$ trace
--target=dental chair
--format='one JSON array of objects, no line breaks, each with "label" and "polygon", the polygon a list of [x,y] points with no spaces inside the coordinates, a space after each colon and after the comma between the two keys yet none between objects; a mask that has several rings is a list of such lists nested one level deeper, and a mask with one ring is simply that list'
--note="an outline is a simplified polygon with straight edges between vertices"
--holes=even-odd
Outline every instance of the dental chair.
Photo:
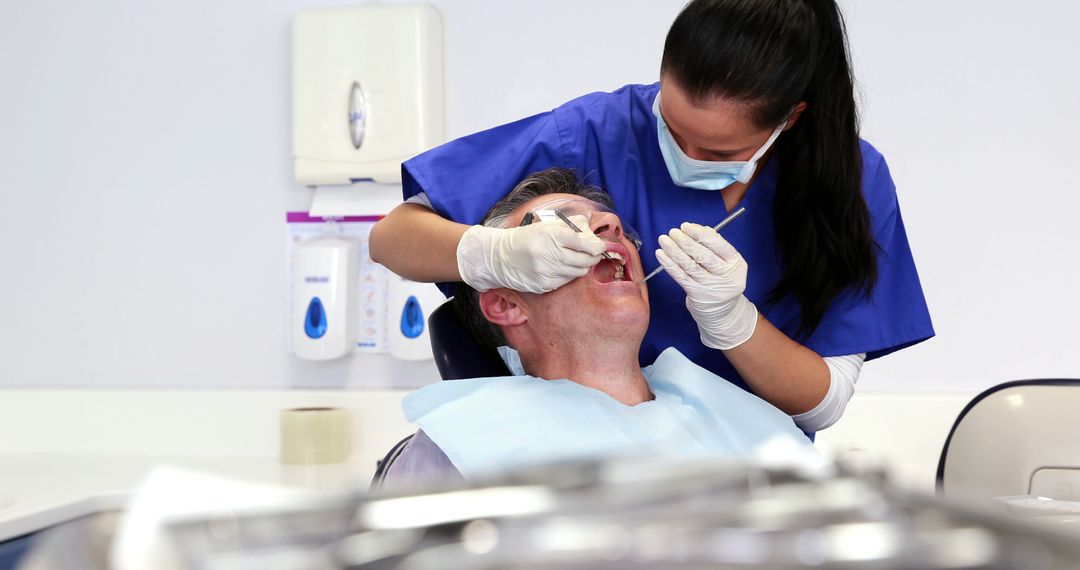
[{"label": "dental chair", "polygon": [[[434,310],[428,320],[430,340],[435,363],[443,380],[452,380],[510,375],[510,371],[498,355],[484,350],[460,320],[455,310],[451,299]],[[379,461],[371,485],[372,491],[380,487],[390,466],[398,457],[413,436],[409,435],[400,441]]]},{"label": "dental chair", "polygon": [[509,370],[498,354],[485,351],[460,320],[453,307],[453,297],[433,311],[429,318],[429,334],[434,360],[443,380],[451,380],[502,376],[511,375]]},{"label": "dental chair", "polygon": [[962,411],[953,426],[943,447],[937,470],[937,488],[940,495],[964,495],[988,498],[1024,495],[1041,496],[1059,500],[1080,501],[1080,379],[1049,379],[1008,382],[989,389],[976,396]]}]

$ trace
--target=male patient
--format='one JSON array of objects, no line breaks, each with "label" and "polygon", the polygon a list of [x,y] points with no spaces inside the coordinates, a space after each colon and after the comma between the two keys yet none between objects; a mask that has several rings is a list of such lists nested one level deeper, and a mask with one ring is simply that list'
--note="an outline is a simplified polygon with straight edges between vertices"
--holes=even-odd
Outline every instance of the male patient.
[{"label": "male patient", "polygon": [[765,443],[780,440],[808,447],[811,443],[784,412],[689,361],[672,347],[662,353],[653,364],[643,369],[638,364],[639,347],[650,321],[647,286],[637,283],[643,276],[636,237],[611,210],[611,198],[601,190],[583,185],[571,170],[549,169],[526,178],[486,214],[483,225],[509,228],[532,223],[562,223],[555,210],[606,242],[606,255],[590,273],[546,294],[529,294],[501,288],[480,292],[458,283],[454,303],[465,323],[486,349],[506,345],[518,351],[503,351],[513,376],[440,382],[408,395],[403,404],[407,419],[421,427],[387,471],[385,482],[417,484],[442,483],[462,477],[467,480],[530,464],[631,454],[748,458]]}]

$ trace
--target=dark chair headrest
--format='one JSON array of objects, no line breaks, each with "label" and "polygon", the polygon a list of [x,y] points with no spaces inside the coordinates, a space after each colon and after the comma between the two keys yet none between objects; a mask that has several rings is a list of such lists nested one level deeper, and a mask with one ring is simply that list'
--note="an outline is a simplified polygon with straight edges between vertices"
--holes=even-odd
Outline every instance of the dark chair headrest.
[{"label": "dark chair headrest", "polygon": [[434,310],[429,317],[429,333],[434,360],[443,380],[450,380],[511,375],[508,368],[498,356],[482,349],[480,345],[460,321],[454,309],[452,298]]}]

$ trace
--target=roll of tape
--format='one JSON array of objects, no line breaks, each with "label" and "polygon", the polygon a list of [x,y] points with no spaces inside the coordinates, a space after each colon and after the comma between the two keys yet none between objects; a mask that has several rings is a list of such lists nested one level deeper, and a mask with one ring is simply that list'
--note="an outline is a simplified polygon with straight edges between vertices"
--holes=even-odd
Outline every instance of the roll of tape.
[{"label": "roll of tape", "polygon": [[283,464],[298,465],[306,465],[340,463],[347,460],[350,452],[350,437],[349,414],[345,409],[326,407],[286,409],[281,412],[281,460]]}]

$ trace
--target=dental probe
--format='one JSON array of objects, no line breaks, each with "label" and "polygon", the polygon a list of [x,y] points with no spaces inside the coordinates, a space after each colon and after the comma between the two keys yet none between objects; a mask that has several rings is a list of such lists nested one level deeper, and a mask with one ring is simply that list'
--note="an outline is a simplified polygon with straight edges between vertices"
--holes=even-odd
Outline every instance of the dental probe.
[{"label": "dental probe", "polygon": [[[746,209],[745,207],[741,207],[730,214],[714,227],[713,230],[718,232],[742,214]],[[643,283],[659,273],[663,270],[662,264],[638,283]]]},{"label": "dental probe", "polygon": [[[557,216],[573,230],[579,234],[583,231],[577,226],[566,216],[559,210],[555,210],[556,217]],[[610,255],[606,251],[601,254],[601,256],[610,261],[614,261]]]}]

